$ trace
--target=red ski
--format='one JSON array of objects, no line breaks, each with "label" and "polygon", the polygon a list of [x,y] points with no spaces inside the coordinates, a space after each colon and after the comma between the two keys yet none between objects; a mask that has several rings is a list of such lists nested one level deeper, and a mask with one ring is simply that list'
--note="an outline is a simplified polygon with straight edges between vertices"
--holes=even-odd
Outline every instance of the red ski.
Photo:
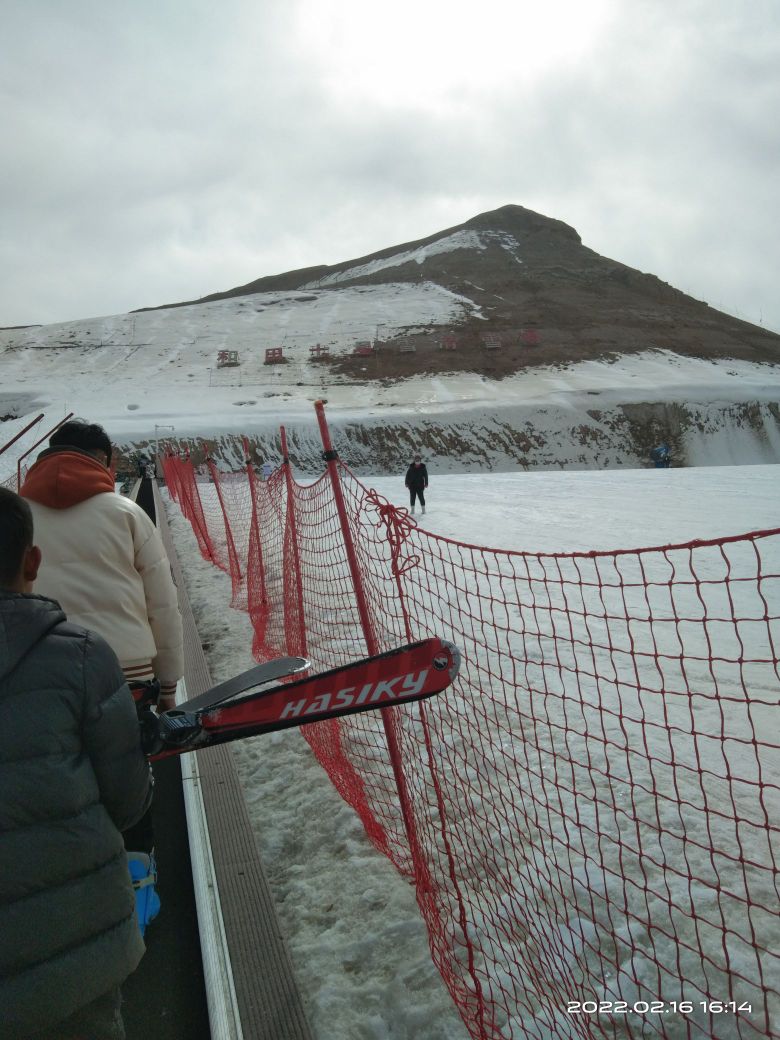
[{"label": "red ski", "polygon": [[[310,677],[237,696],[228,701],[220,698],[210,702],[208,692],[196,698],[197,710],[188,710],[188,704],[156,716],[157,729],[145,734],[147,755],[154,760],[249,736],[364,711],[379,709],[430,697],[445,690],[457,677],[461,655],[453,643],[434,637]],[[230,683],[241,686],[241,676]]]}]

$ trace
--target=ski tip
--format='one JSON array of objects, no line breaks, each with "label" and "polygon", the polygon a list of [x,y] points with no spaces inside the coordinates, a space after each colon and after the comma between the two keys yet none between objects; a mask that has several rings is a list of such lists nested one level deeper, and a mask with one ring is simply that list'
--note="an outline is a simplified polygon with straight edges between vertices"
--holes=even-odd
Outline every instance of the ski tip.
[{"label": "ski tip", "polygon": [[432,663],[435,670],[442,671],[447,670],[449,675],[450,682],[454,681],[459,673],[461,661],[461,653],[457,646],[448,640],[440,639],[441,649],[435,654]]}]

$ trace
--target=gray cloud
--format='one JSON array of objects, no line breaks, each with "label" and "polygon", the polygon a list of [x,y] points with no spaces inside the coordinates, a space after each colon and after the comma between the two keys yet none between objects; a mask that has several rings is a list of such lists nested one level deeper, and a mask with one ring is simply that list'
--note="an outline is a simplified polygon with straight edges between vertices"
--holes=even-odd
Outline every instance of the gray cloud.
[{"label": "gray cloud", "polygon": [[[138,3],[129,12],[85,0],[64,5],[11,3],[0,48],[0,131],[6,146],[0,181],[4,212],[0,235],[0,324],[63,320],[198,296],[290,268],[335,262],[424,236],[511,201],[572,223],[592,249],[657,275],[723,309],[780,330],[780,306],[775,287],[780,258],[777,240],[780,84],[776,58],[780,19],[775,3],[685,2],[614,2],[589,47],[566,60],[535,61],[533,75],[453,79],[434,104],[422,94],[425,77],[404,66],[405,53],[390,56],[398,77],[365,94],[333,90],[332,70],[300,35],[305,2]],[[517,63],[522,72],[524,41],[518,40]],[[380,26],[372,46],[383,45]]]}]

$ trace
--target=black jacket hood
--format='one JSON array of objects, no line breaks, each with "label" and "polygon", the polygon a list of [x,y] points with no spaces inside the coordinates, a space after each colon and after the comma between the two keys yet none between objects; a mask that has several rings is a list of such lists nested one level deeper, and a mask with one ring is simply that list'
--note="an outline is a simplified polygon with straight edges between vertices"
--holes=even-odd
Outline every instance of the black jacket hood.
[{"label": "black jacket hood", "polygon": [[57,602],[37,595],[1,591],[0,596],[0,681],[6,678],[16,667],[19,663],[48,632],[66,619],[64,613]]}]

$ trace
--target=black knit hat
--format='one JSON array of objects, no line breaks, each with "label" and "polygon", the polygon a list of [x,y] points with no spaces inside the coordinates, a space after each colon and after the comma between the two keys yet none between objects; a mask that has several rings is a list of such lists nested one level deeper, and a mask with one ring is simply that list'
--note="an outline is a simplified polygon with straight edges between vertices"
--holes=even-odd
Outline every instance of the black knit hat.
[{"label": "black knit hat", "polygon": [[98,424],[90,423],[83,419],[74,419],[65,423],[56,430],[49,439],[49,447],[74,447],[88,452],[100,451],[106,454],[107,465],[111,464],[112,450],[111,441],[102,426]]}]

